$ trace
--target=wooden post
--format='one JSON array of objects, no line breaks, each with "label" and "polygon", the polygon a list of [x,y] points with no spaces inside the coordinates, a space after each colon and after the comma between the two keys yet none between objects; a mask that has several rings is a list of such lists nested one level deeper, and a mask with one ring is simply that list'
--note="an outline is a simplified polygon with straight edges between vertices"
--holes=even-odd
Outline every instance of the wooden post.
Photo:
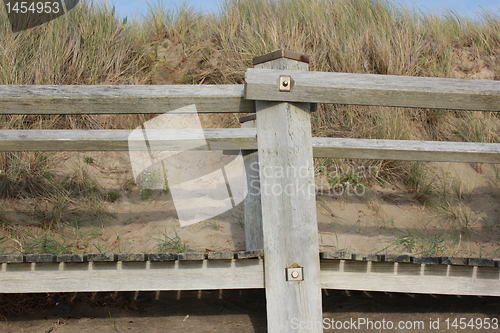
[{"label": "wooden post", "polygon": [[[322,332],[322,306],[320,274],[318,230],[316,208],[310,110],[310,103],[288,103],[256,101],[256,120],[260,174],[262,214],[264,245],[265,279],[268,327],[268,332]],[[308,70],[308,57],[294,53],[281,50],[253,59],[255,67],[285,70]],[[285,94],[293,94],[293,75],[287,85],[291,85],[291,91]],[[280,79],[277,75],[275,90],[279,92]]]},{"label": "wooden post", "polygon": [[[263,249],[262,209],[261,205],[260,188],[259,165],[258,155],[257,151],[246,150],[242,152],[243,156],[246,173],[246,178],[248,193],[244,203],[245,246],[247,251],[259,250]],[[240,118],[241,128],[256,128],[256,114],[251,114],[251,115]]]}]

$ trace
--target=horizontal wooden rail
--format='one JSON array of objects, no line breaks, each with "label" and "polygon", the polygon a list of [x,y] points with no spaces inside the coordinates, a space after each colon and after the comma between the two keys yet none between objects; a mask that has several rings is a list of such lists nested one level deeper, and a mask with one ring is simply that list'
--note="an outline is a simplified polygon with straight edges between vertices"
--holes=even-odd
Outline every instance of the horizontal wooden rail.
[{"label": "horizontal wooden rail", "polygon": [[[122,130],[0,130],[0,151],[117,151],[140,150],[145,148],[145,137],[142,131]],[[209,149],[218,150],[229,150],[237,148],[251,150],[256,148],[256,129],[203,129],[205,140],[200,137],[201,131],[188,129],[190,130],[149,130],[145,131],[148,142],[152,143],[150,149],[160,149],[166,151],[205,150]]]},{"label": "horizontal wooden rail", "polygon": [[[264,260],[262,250],[234,252],[199,252],[175,254],[170,253],[136,254],[41,255],[0,255],[1,268],[0,273],[0,293],[72,292],[128,291],[180,290],[241,289],[264,288]],[[351,254],[340,252],[327,252],[321,254],[321,287],[327,289],[466,295],[500,296],[500,273],[499,260],[480,258],[416,257],[405,255],[371,255]]]},{"label": "horizontal wooden rail", "polygon": [[463,162],[500,163],[500,143],[481,143],[459,142],[424,141],[408,140],[388,140],[366,139],[321,138],[320,138],[313,138],[314,156],[319,157],[344,158],[355,159],[377,159],[396,160],[419,161],[448,162]]},{"label": "horizontal wooden rail", "polygon": [[[314,157],[348,158],[355,159],[376,159],[443,162],[461,162],[500,163],[500,144],[494,143],[445,142],[427,141],[397,140],[349,139],[339,138],[312,138]],[[0,151],[119,151],[138,150],[144,147],[144,137],[139,134],[131,137],[132,130],[0,130]],[[205,129],[203,132],[208,145],[204,145],[200,138],[200,132],[192,130],[147,130],[147,138],[150,143],[154,140],[153,148],[167,151],[202,150],[210,149],[217,150],[253,150],[257,149],[256,129],[251,128],[239,129]]]},{"label": "horizontal wooden rail", "polygon": [[244,91],[243,85],[157,85],[111,86],[107,85],[91,86],[53,86],[49,85],[43,86],[26,85],[22,86],[6,85],[0,87],[0,114],[144,114],[158,114],[172,111],[185,106],[195,104],[199,113],[255,113],[255,102],[243,99]]},{"label": "horizontal wooden rail", "polygon": [[[328,103],[383,106],[429,108],[486,111],[500,111],[500,81],[438,78],[383,75],[319,72],[284,70],[256,69],[247,69],[245,79],[246,83],[245,98],[255,100],[318,103]],[[280,76],[290,77],[291,85],[290,92],[280,92]]]},{"label": "horizontal wooden rail", "polygon": [[66,292],[119,291],[187,290],[240,289],[264,288],[264,281],[262,258],[240,262],[235,260],[213,261],[204,260],[198,261],[133,262],[101,262],[79,263],[43,263],[21,264],[2,264],[4,271],[0,273],[0,293]]},{"label": "horizontal wooden rail", "polygon": [[[10,85],[0,86],[0,114],[159,114],[175,110],[188,105],[195,104],[199,113],[255,113],[255,106],[253,100],[326,103],[454,109],[489,111],[500,111],[500,82],[485,80],[470,80],[384,75],[271,70],[267,69],[248,69],[246,75],[246,85],[145,85],[123,86],[100,85],[96,86],[54,86]],[[279,92],[279,77],[283,75],[289,75],[292,79],[291,92]]]}]

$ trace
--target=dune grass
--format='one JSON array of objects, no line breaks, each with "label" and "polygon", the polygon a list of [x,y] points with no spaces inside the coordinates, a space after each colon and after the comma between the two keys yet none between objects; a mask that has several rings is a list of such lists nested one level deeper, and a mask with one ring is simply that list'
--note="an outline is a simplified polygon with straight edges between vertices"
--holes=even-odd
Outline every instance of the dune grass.
[{"label": "dune grass", "polygon": [[[420,12],[392,1],[375,0],[227,0],[222,2],[220,12],[203,14],[186,5],[173,9],[167,7],[160,1],[151,4],[149,14],[140,19],[119,17],[110,6],[99,2],[83,1],[69,14],[44,25],[18,33],[11,33],[5,13],[0,9],[0,84],[146,84],[163,83],[157,77],[172,75],[170,83],[216,84],[243,83],[245,69],[251,67],[253,57],[281,48],[310,55],[310,70],[339,72],[448,77],[500,79],[500,18],[485,11],[478,22],[468,19],[456,12],[450,11],[441,15]],[[500,119],[498,113],[335,105],[321,105],[313,116],[313,131],[315,136],[360,138],[441,140],[452,141],[500,142]],[[67,212],[76,210],[78,192],[53,174],[46,153],[0,153],[0,197],[9,199],[34,196],[50,198],[51,210],[34,216],[50,227],[64,220]],[[47,128],[89,128],[104,129],[134,128],[145,119],[138,116],[31,116],[0,116],[0,128],[20,129]],[[406,184],[422,203],[431,200],[429,180],[422,171],[422,164],[390,161],[351,161],[355,166],[378,167],[377,179],[398,179]],[[222,127],[235,125],[234,116],[218,116],[217,123]],[[90,202],[101,207],[106,195],[90,195],[85,205]],[[88,191],[89,176],[80,174],[80,181]],[[332,163],[340,165],[347,162],[339,160]]]}]

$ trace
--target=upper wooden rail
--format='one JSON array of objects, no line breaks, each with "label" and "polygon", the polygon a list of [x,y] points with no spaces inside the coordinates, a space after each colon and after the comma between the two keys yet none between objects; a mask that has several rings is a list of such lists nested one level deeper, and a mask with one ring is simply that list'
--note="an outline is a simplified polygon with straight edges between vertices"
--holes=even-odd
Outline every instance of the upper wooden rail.
[{"label": "upper wooden rail", "polygon": [[[431,108],[484,111],[500,111],[500,81],[438,78],[365,74],[314,72],[290,70],[248,69],[245,77],[246,85],[245,98],[255,100],[319,103],[328,103],[381,106]],[[291,92],[279,92],[279,86],[280,76],[287,76],[291,78]]]},{"label": "upper wooden rail", "polygon": [[[441,78],[343,73],[314,72],[290,70],[248,69],[245,77],[246,85],[184,85],[112,86],[108,85],[88,86],[8,86],[0,86],[0,114],[152,114],[169,112],[194,103],[199,113],[255,113],[254,100],[365,105],[454,109],[461,110],[500,111],[500,81],[451,79]],[[279,92],[279,76],[291,76],[291,92]]]},{"label": "upper wooden rail", "polygon": [[152,114],[169,112],[188,105],[195,104],[199,113],[255,113],[255,102],[243,99],[244,91],[243,85],[157,85],[111,86],[107,85],[91,86],[51,86],[34,86],[30,85],[18,86],[0,86],[0,114]]}]

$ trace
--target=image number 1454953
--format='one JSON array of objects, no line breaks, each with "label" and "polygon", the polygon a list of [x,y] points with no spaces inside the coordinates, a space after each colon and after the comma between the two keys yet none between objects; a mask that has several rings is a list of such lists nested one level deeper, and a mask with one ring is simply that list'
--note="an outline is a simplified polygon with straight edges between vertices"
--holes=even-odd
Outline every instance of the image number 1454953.
[{"label": "image number 1454953", "polygon": [[19,14],[29,14],[27,13],[36,14],[58,14],[62,10],[61,5],[58,1],[52,2],[41,2],[43,1],[33,2],[29,3],[24,1],[16,1],[14,2],[6,2],[5,6],[8,14],[14,13]]},{"label": "image number 1454953", "polygon": [[79,2],[79,0],[65,0],[39,1],[14,1],[4,0],[5,7],[13,32],[17,32],[25,30],[44,24],[65,14],[75,7]]}]

